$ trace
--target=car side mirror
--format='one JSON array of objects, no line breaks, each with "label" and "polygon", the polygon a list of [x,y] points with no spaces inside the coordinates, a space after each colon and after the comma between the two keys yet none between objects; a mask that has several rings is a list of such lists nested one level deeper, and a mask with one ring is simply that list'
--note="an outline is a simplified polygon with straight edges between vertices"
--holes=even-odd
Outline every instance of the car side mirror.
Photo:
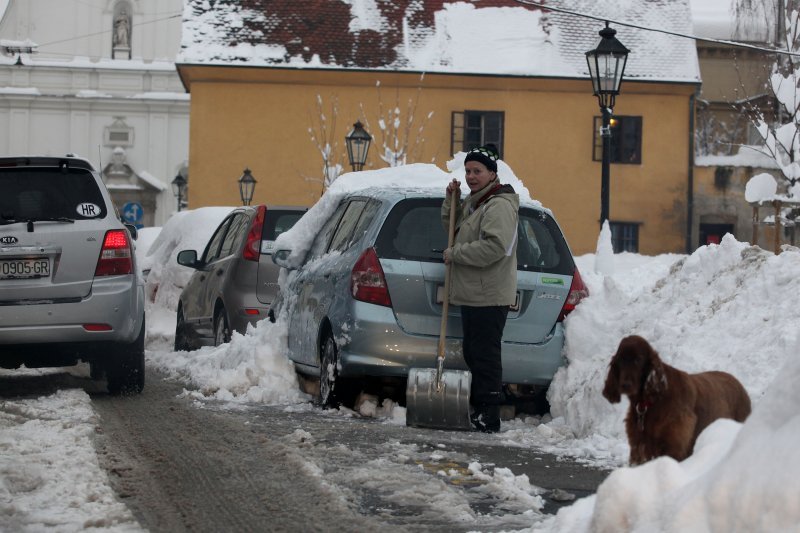
[{"label": "car side mirror", "polygon": [[272,251],[272,261],[277,265],[284,268],[291,270],[297,268],[294,264],[289,261],[289,257],[291,254],[291,250],[287,249],[278,249]]},{"label": "car side mirror", "polygon": [[177,258],[177,263],[183,266],[194,268],[198,268],[198,264],[197,253],[195,250],[183,250],[178,253]]}]

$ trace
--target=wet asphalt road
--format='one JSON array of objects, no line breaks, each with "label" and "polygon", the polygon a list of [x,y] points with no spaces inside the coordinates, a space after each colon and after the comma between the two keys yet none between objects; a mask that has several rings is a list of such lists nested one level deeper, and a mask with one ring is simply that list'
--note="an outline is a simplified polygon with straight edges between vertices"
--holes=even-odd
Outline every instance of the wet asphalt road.
[{"label": "wet asphalt road", "polygon": [[[81,387],[89,394],[100,419],[95,445],[101,465],[108,471],[112,486],[143,526],[151,531],[342,531],[496,531],[528,528],[566,503],[552,498],[554,491],[579,497],[592,494],[609,472],[532,450],[504,444],[499,435],[411,428],[372,418],[363,418],[315,409],[257,405],[232,405],[209,401],[197,401],[183,393],[183,386],[148,370],[147,385],[142,395],[117,397],[107,395],[101,384],[66,374],[24,378],[0,377],[0,397],[50,393],[59,388]],[[502,496],[492,484],[498,469],[507,469],[515,476],[526,475],[545,505],[532,514],[525,495]],[[475,476],[469,467],[478,462],[483,475]]]}]

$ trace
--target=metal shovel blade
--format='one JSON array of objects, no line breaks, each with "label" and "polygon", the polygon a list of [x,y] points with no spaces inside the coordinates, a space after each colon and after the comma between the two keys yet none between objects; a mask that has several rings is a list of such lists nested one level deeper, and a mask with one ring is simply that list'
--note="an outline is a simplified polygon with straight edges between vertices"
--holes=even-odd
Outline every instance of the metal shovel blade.
[{"label": "metal shovel blade", "polygon": [[471,425],[469,417],[469,398],[471,383],[471,372],[463,370],[446,370],[442,371],[440,380],[437,384],[436,368],[411,368],[409,372],[406,394],[406,422],[407,426],[457,430],[471,430]]}]

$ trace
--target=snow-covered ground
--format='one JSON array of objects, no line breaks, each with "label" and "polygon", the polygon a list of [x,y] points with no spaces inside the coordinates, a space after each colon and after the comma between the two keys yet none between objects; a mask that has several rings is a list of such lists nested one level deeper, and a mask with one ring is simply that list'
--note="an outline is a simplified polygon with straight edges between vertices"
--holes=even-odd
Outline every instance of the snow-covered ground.
[{"label": "snow-covered ground", "polygon": [[[100,531],[142,531],[127,507],[119,501],[110,486],[106,472],[100,467],[92,442],[92,437],[98,424],[89,397],[83,390],[69,388],[48,397],[14,400],[0,400],[0,532],[79,531],[90,529]],[[25,373],[42,373],[28,369]]]},{"label": "snow-covered ground", "polygon": [[[610,253],[607,230],[598,237],[598,252],[575,258],[591,294],[567,319],[566,366],[556,375],[549,394],[553,417],[524,417],[504,422],[496,440],[509,446],[530,447],[616,469],[594,494],[543,520],[540,514],[530,521],[536,531],[800,531],[800,387],[799,309],[794,300],[800,292],[800,250],[788,247],[778,256],[726,236],[720,244],[700,248],[691,255],[647,256]],[[81,529],[98,526],[120,531],[138,527],[115,500],[93,455],[89,436],[95,427],[88,395],[71,389],[46,398],[0,402],[0,530]],[[285,324],[264,322],[224,346],[180,354],[171,351],[175,321],[174,306],[181,279],[186,275],[168,267],[190,231],[210,234],[225,209],[181,213],[184,224],[174,223],[169,237],[170,220],[151,246],[149,281],[160,286],[148,308],[147,364],[187,383],[188,393],[206,401],[255,402],[313,409],[299,389],[294,371],[284,354]],[[626,467],[628,448],[622,424],[628,401],[612,406],[600,395],[609,361],[621,337],[636,333],[648,339],[667,363],[690,372],[720,368],[740,378],[753,400],[754,412],[743,425],[730,421],[715,422],[701,435],[693,456],[680,463],[665,457],[635,468]],[[452,176],[462,177],[460,165],[451,163],[450,173],[425,164],[344,175],[330,190],[331,199],[322,201],[309,211],[309,220],[322,216],[336,196],[351,187],[386,182],[442,187]],[[367,398],[360,413],[382,419],[387,424],[404,425],[405,411],[397,405],[380,406]],[[501,178],[526,196],[527,192],[506,165],[501,167]],[[301,246],[309,224],[298,224],[296,232],[284,234],[288,240]]]}]

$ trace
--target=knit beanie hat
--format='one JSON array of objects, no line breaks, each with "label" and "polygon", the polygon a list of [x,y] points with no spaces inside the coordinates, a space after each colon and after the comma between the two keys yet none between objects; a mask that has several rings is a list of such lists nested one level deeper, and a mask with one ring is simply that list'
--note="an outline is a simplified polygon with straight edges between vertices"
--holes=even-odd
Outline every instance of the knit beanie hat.
[{"label": "knit beanie hat", "polygon": [[471,149],[467,154],[463,163],[465,164],[470,161],[476,161],[482,163],[487,169],[496,173],[497,171],[497,165],[496,161],[499,159],[497,147],[493,144],[488,144],[481,147]]}]

